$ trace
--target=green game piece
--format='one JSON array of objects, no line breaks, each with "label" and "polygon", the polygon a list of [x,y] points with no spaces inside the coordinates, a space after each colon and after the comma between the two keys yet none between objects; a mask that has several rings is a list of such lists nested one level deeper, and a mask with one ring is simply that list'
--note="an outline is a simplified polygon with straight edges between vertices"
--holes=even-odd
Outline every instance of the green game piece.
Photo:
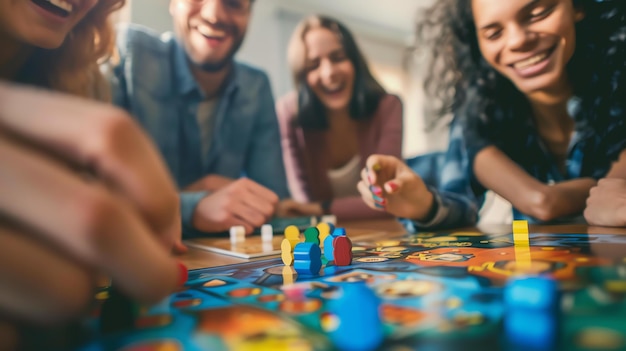
[{"label": "green game piece", "polygon": [[320,243],[319,238],[319,232],[318,228],[314,227],[309,227],[304,231],[305,243],[313,243],[317,245],[321,244]]}]

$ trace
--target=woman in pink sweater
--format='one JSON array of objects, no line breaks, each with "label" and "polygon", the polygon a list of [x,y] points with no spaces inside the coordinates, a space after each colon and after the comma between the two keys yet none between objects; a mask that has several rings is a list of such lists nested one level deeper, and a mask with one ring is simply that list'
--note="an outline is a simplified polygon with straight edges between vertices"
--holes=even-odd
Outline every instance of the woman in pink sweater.
[{"label": "woman in pink sweater", "polygon": [[292,35],[288,50],[288,60],[297,91],[289,93],[277,102],[277,112],[281,133],[284,160],[292,199],[281,202],[279,210],[280,216],[335,214],[340,220],[382,217],[389,215],[368,208],[362,200],[356,187],[365,161],[369,155],[381,153],[401,157],[402,139],[402,103],[398,97],[387,93],[372,75],[350,32],[340,23],[328,17],[314,15],[303,20]]}]

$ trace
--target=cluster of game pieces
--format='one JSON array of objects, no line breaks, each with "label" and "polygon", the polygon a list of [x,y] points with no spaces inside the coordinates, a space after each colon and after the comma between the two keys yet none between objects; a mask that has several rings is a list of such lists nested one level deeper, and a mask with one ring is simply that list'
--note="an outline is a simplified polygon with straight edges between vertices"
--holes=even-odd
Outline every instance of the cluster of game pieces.
[{"label": "cluster of game pieces", "polygon": [[349,266],[352,262],[352,244],[350,240],[347,236],[344,228],[335,228],[332,223],[322,222],[316,226],[305,229],[303,234],[304,240],[302,243],[300,230],[295,226],[290,226],[286,228],[284,233],[285,237],[281,244],[281,256],[283,263],[287,266],[293,265],[298,274],[311,276],[318,275],[323,263],[322,261],[331,262],[336,266]]},{"label": "cluster of game pieces", "polygon": [[[517,276],[508,281],[504,291],[504,301],[505,313],[504,327],[507,341],[511,350],[554,350],[558,339],[559,296],[557,283],[554,279],[544,276]],[[515,248],[517,266],[523,270],[531,265],[529,246],[529,236],[528,223],[524,221],[513,221],[513,236]]]}]

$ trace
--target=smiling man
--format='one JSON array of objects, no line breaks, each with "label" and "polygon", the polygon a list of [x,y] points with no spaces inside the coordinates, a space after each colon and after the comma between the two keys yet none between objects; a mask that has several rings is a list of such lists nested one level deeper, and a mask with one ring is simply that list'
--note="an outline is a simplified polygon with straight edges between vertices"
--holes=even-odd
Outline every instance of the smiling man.
[{"label": "smiling man", "polygon": [[186,231],[221,232],[235,225],[243,225],[249,233],[267,221],[274,213],[279,199],[288,195],[282,158],[279,132],[269,80],[262,71],[234,61],[234,57],[243,42],[251,15],[253,0],[171,0],[169,10],[173,18],[175,33],[166,33],[159,36],[144,28],[132,26],[121,31],[118,40],[120,59],[112,70],[113,99],[116,104],[125,108],[136,117],[156,142],[180,188],[183,224]]}]

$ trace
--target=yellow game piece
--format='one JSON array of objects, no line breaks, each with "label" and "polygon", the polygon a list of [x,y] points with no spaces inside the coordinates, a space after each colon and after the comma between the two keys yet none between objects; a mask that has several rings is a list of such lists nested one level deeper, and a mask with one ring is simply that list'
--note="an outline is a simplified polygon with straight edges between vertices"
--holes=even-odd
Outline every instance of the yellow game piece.
[{"label": "yellow game piece", "polygon": [[323,246],[324,241],[328,235],[330,235],[330,226],[329,224],[325,222],[321,222],[316,226],[319,231],[319,235],[320,247],[324,247]]},{"label": "yellow game piece", "polygon": [[512,226],[514,245],[516,268],[517,273],[523,274],[530,269],[532,265],[529,241],[529,235],[528,222],[525,220],[514,220]]},{"label": "yellow game piece", "polygon": [[372,166],[372,170],[376,172],[381,170],[381,168],[380,164],[375,164]]},{"label": "yellow game piece", "polygon": [[293,253],[295,245],[292,245],[292,241],[288,239],[284,239],[281,244],[281,257],[283,262],[286,266],[290,266],[293,264],[294,256],[293,258]]},{"label": "yellow game piece", "polygon": [[291,243],[293,248],[294,246],[301,242],[300,235],[300,231],[297,226],[293,225],[291,225],[286,228],[285,227],[284,235],[286,239],[288,239]]},{"label": "yellow game piece", "polygon": [[295,270],[294,272],[293,268],[288,265],[284,265],[282,272],[283,281],[283,285],[290,285],[294,283],[294,276]]},{"label": "yellow game piece", "polygon": [[528,222],[525,220],[515,220],[512,225],[514,242],[523,241],[528,241],[529,230],[528,227]]}]

